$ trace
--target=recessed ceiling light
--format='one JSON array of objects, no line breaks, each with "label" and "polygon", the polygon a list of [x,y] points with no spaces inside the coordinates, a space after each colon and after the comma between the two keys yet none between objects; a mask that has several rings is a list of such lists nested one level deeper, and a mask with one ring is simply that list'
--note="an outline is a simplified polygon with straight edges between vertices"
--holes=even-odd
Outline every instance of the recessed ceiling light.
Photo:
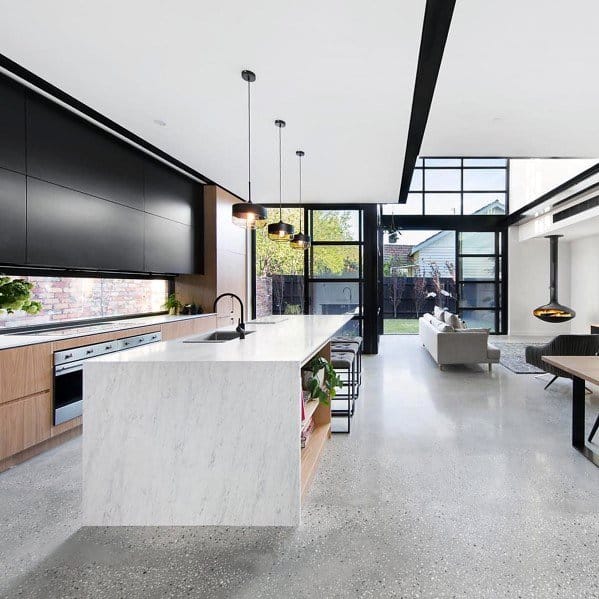
[{"label": "recessed ceiling light", "polygon": [[154,122],[157,125],[162,127],[166,126],[166,122],[160,119],[154,119],[153,123]]}]

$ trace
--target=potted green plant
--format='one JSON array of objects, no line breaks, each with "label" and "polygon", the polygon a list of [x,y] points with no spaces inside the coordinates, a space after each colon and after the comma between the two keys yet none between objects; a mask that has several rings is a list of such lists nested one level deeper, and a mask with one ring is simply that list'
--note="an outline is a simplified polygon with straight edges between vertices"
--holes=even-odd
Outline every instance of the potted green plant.
[{"label": "potted green plant", "polygon": [[177,315],[183,306],[183,304],[179,301],[174,293],[168,296],[167,299],[163,305],[163,308],[167,309],[170,315]]},{"label": "potted green plant", "polygon": [[23,279],[12,279],[7,276],[0,275],[0,312],[4,312],[11,314],[17,311],[22,310],[29,314],[37,314],[42,308],[42,304],[38,301],[32,300],[31,291],[34,285],[30,282]]},{"label": "potted green plant", "polygon": [[302,380],[304,388],[309,391],[311,399],[316,399],[321,403],[328,405],[331,399],[335,398],[337,388],[342,386],[342,381],[328,360],[321,356],[317,356],[312,359],[304,370]]}]

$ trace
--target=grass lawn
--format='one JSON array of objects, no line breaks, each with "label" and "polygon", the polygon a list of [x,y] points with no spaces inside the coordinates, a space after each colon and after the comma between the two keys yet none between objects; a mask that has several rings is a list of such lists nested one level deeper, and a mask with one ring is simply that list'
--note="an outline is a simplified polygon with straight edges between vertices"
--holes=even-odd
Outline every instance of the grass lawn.
[{"label": "grass lawn", "polygon": [[384,319],[384,334],[418,334],[418,319]]}]

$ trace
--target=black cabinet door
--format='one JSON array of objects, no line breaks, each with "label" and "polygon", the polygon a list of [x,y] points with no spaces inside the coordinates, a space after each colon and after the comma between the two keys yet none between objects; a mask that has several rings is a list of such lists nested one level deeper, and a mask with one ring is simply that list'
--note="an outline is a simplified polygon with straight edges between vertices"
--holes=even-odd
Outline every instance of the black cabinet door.
[{"label": "black cabinet door", "polygon": [[27,175],[138,209],[143,210],[143,156],[132,148],[75,115],[43,99],[30,94],[27,98]]},{"label": "black cabinet door", "polygon": [[30,265],[129,271],[143,271],[143,255],[144,213],[137,210],[28,177],[28,261]]},{"label": "black cabinet door", "polygon": [[181,174],[153,160],[146,160],[144,167],[144,181],[145,211],[149,213],[185,224],[190,225],[194,224],[194,214],[195,208],[201,205],[201,185]]},{"label": "black cabinet door", "polygon": [[25,133],[25,93],[23,89],[6,77],[0,77],[0,167],[24,173],[26,168]]},{"label": "black cabinet door", "polygon": [[24,264],[26,259],[26,181],[25,176],[8,170],[0,169],[0,263],[11,264]]},{"label": "black cabinet door", "polygon": [[194,228],[186,225],[146,213],[145,254],[145,268],[146,272],[165,273],[190,274],[195,273],[196,240]]}]

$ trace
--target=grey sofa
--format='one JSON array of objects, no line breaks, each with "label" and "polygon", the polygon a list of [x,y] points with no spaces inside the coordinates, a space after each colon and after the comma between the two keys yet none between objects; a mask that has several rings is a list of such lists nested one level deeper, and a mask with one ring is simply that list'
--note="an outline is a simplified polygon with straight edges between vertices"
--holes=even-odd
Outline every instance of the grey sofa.
[{"label": "grey sofa", "polygon": [[526,362],[541,369],[550,374],[554,375],[544,388],[547,389],[558,377],[573,378],[570,374],[543,361],[542,356],[590,356],[599,354],[599,335],[559,335],[545,345],[539,346],[528,346],[525,350],[525,354]]},{"label": "grey sofa", "polygon": [[500,350],[488,343],[489,333],[488,329],[455,329],[450,325],[430,314],[424,314],[419,320],[419,336],[421,342],[442,370],[444,365],[457,364],[474,364],[487,363],[491,372],[492,364],[500,361]]}]

